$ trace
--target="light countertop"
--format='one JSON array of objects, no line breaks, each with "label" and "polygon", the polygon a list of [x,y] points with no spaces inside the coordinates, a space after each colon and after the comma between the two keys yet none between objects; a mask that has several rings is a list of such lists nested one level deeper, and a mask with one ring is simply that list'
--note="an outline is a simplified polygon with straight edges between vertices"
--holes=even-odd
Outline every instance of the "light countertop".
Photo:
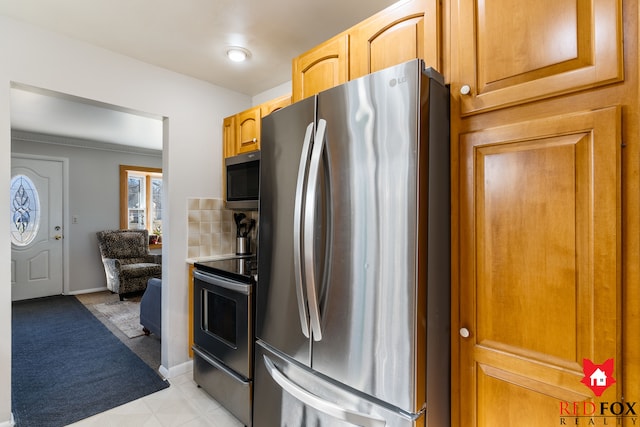
[{"label": "light countertop", "polygon": [[186,261],[189,264],[193,264],[197,262],[201,262],[217,260],[224,259],[233,258],[239,256],[234,253],[229,253],[231,254],[223,254],[207,256],[191,258],[187,258]]}]

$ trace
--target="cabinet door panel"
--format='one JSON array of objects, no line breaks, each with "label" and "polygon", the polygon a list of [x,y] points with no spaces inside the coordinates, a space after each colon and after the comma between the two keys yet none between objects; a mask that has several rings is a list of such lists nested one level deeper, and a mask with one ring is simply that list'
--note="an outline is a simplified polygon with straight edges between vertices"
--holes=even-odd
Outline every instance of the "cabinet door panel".
[{"label": "cabinet door panel", "polygon": [[261,105],[261,116],[264,117],[272,113],[273,112],[285,107],[291,104],[291,95],[284,95],[282,96],[262,104]]},{"label": "cabinet door panel", "polygon": [[223,119],[223,158],[234,156],[236,153],[235,124],[235,116],[231,116]]},{"label": "cabinet door panel", "polygon": [[622,48],[621,0],[543,0],[529,4],[525,8],[521,3],[507,0],[496,0],[490,3],[477,0],[463,0],[454,16],[458,17],[456,25],[459,30],[458,52],[460,73],[458,91],[462,85],[470,86],[470,92],[461,98],[462,115],[506,106],[623,80]]},{"label": "cabinet door panel", "polygon": [[257,150],[260,148],[260,143],[261,111],[260,107],[256,107],[237,114],[236,119],[236,154],[240,154]]},{"label": "cabinet door panel", "polygon": [[292,93],[293,103],[345,82],[349,79],[348,42],[349,38],[347,34],[341,34],[325,42],[313,49],[301,55],[293,60]]},{"label": "cabinet door panel", "polygon": [[[221,168],[222,172],[222,196],[226,201],[226,168],[225,159],[236,155],[236,115],[223,118],[223,156]],[[192,356],[191,346],[190,348],[190,356]]]},{"label": "cabinet door panel", "polygon": [[350,45],[350,78],[353,79],[412,59],[419,58],[424,59],[427,66],[431,66],[441,71],[439,57],[438,13],[437,2],[430,0],[414,0],[395,5],[353,27],[350,31],[351,36]]},{"label": "cabinet door panel", "polygon": [[[594,399],[593,393],[581,382],[583,359],[588,358],[598,365],[613,357],[619,364],[621,351],[616,338],[620,333],[620,135],[620,113],[617,107],[493,128],[461,135],[459,147],[460,222],[459,311],[458,327],[470,330],[469,337],[458,337],[460,361],[461,419],[461,426],[519,425],[532,426],[558,424],[559,400],[578,401]],[[604,392],[603,398],[615,401],[620,399],[619,377],[618,382]],[[534,412],[504,409],[532,407],[532,402],[539,402]]]}]

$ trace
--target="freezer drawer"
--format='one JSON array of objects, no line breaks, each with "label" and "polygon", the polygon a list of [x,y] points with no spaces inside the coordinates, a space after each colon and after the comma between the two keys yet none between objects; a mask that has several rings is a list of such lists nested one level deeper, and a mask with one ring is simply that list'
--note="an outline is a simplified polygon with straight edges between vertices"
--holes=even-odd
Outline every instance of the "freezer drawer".
[{"label": "freezer drawer", "polygon": [[252,426],[251,417],[252,382],[242,377],[228,368],[205,352],[194,346],[193,371],[193,375],[194,381],[206,391],[219,403],[236,417],[246,426]]},{"label": "freezer drawer", "polygon": [[380,427],[416,427],[425,425],[424,411],[418,414],[408,414],[382,404],[370,401],[319,376],[307,368],[272,351],[259,341],[256,346],[254,425],[267,427],[286,426],[342,427],[353,426]]}]

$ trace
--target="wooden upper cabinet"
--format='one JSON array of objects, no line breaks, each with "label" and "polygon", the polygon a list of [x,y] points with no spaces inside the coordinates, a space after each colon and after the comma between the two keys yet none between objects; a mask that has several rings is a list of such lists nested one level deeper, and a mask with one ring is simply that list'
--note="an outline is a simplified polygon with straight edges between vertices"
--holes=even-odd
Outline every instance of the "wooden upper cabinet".
[{"label": "wooden upper cabinet", "polygon": [[261,114],[263,118],[273,112],[285,107],[291,104],[292,99],[290,94],[282,96],[261,104]]},{"label": "wooden upper cabinet", "polygon": [[291,104],[291,95],[284,95],[234,115],[228,117],[223,120],[223,158],[225,158],[260,149],[260,134],[261,118],[279,109]]},{"label": "wooden upper cabinet", "polygon": [[[222,176],[222,194],[224,199],[226,200],[226,170],[225,159],[236,155],[236,116],[235,115],[223,119],[223,158],[221,170],[223,171]],[[190,288],[191,290],[192,282],[191,282]],[[191,330],[190,334],[192,334]]]},{"label": "wooden upper cabinet", "polygon": [[392,5],[378,13],[294,59],[292,77],[292,98],[294,102],[358,77],[417,58],[423,59],[427,66],[433,67],[442,73],[439,0],[405,0]]},{"label": "wooden upper cabinet", "polygon": [[244,111],[236,115],[236,155],[257,150],[260,149],[261,114],[261,108],[259,106]]},{"label": "wooden upper cabinet", "polygon": [[350,78],[353,79],[416,58],[424,59],[426,64],[441,72],[440,54],[439,19],[438,1],[432,0],[412,0],[398,3],[377,14],[355,26],[349,31],[350,37]]},{"label": "wooden upper cabinet", "polygon": [[225,118],[223,121],[223,158],[234,156],[236,154],[235,121],[235,115]]},{"label": "wooden upper cabinet", "polygon": [[452,33],[457,35],[457,51],[453,52],[459,63],[453,66],[459,74],[452,86],[452,93],[460,94],[461,114],[466,115],[566,93],[622,80],[623,70],[621,0],[542,0],[525,4],[510,0],[496,0],[489,2],[478,0],[461,0],[452,4]]},{"label": "wooden upper cabinet", "polygon": [[345,32],[330,39],[311,50],[293,59],[292,64],[292,101],[295,102],[345,82],[349,79],[349,62],[348,58],[349,50],[349,36]]},{"label": "wooden upper cabinet", "polygon": [[453,399],[459,421],[451,424],[469,427],[509,425],[527,427],[561,425],[559,402],[595,401],[594,393],[582,383],[584,358],[598,365],[609,359],[615,359],[614,383],[599,399],[610,402],[621,400],[621,318],[621,115],[619,107],[605,109],[568,114],[460,134],[457,172],[459,217],[453,220],[459,224],[458,260],[454,265],[459,286],[454,286],[454,301],[459,301],[459,313],[452,320],[452,331],[460,332],[452,353],[460,359],[453,362],[454,386],[461,395]]}]

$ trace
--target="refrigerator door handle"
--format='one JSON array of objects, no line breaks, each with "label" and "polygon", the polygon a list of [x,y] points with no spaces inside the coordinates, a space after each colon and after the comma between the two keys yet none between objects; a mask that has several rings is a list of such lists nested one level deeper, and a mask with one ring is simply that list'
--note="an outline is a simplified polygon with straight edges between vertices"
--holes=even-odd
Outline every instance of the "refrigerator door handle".
[{"label": "refrigerator door handle", "polygon": [[267,356],[263,355],[265,365],[269,374],[272,378],[282,389],[301,402],[321,412],[343,421],[357,425],[367,427],[383,427],[387,424],[385,420],[366,414],[344,408],[332,402],[327,401],[316,395],[310,392],[293,382],[283,374]]},{"label": "refrigerator door handle", "polygon": [[313,132],[313,122],[308,125],[306,130],[300,160],[296,188],[294,204],[293,248],[294,250],[294,274],[295,278],[297,299],[302,331],[305,337],[310,338],[309,316],[306,302],[306,298],[302,275],[302,249],[301,245],[302,229],[302,213],[304,198],[304,186],[308,163],[309,163],[309,154]]},{"label": "refrigerator door handle", "polygon": [[304,219],[304,236],[303,234],[304,248],[305,279],[307,290],[307,296],[311,326],[314,340],[319,342],[322,338],[322,333],[320,321],[320,315],[315,278],[315,243],[314,228],[316,224],[316,207],[317,187],[320,169],[320,164],[325,142],[326,130],[326,122],[323,118],[318,121],[309,167],[309,171],[307,183],[307,193],[305,202]]}]

